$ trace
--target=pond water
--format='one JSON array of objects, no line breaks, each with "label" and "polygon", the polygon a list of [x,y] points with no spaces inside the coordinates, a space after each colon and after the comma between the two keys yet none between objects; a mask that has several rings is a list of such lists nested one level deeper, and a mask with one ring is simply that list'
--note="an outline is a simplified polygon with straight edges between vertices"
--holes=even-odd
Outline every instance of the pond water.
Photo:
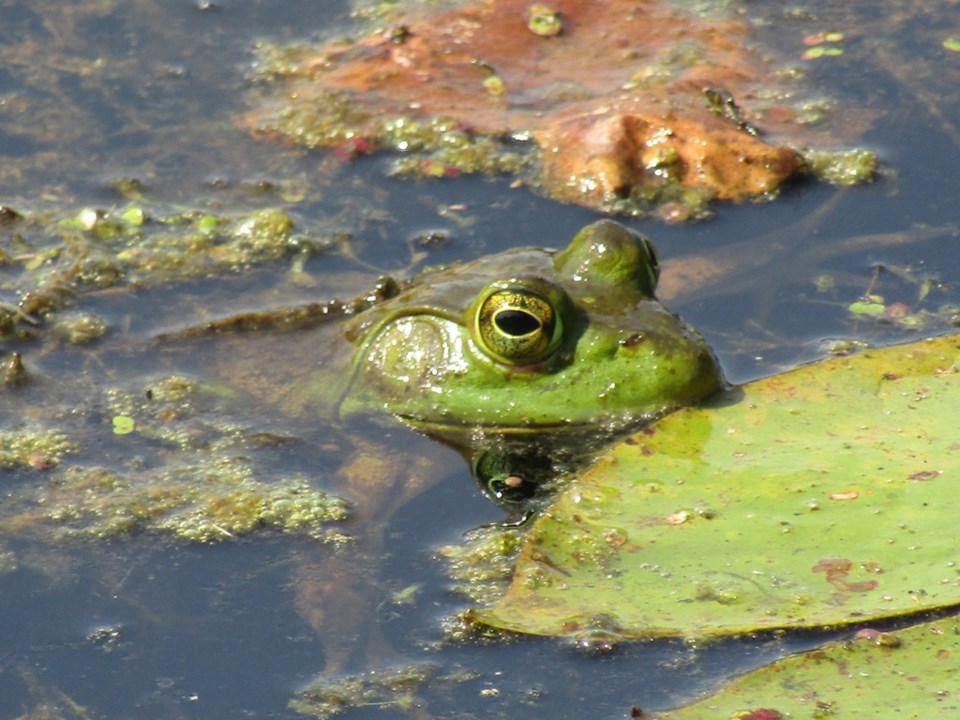
[{"label": "pond water", "polygon": [[[35,218],[73,218],[85,208],[125,208],[133,199],[156,214],[207,213],[230,217],[282,204],[315,252],[225,266],[160,282],[142,264],[125,285],[79,292],[67,305],[103,319],[108,335],[89,344],[71,344],[40,333],[7,341],[39,381],[5,393],[0,419],[7,431],[27,425],[73,428],[83,442],[68,455],[72,464],[161,477],[171,466],[197,468],[220,461],[210,447],[229,447],[241,475],[250,467],[270,478],[307,477],[329,492],[344,452],[330,432],[284,414],[257,395],[207,394],[193,406],[176,439],[156,434],[131,437],[109,431],[112,417],[141,410],[138,399],[168,376],[192,375],[216,383],[224,355],[265,352],[272,340],[158,344],[154,337],[235,313],[360,294],[375,278],[524,245],[562,246],[597,213],[541,198],[501,177],[406,181],[384,177],[389,159],[373,155],[348,161],[252,137],[235,124],[255,96],[254,48],[257,41],[296,42],[332,37],[353,27],[348,2],[137,0],[125,3],[44,1],[6,4],[0,38],[0,204]],[[180,543],[161,531],[55,540],[42,526],[43,502],[5,531],[0,547],[0,717],[75,718],[304,717],[287,704],[331,660],[331,645],[363,647],[343,667],[374,682],[384,669],[410,664],[434,668],[407,714],[420,718],[506,717],[617,718],[687,703],[739,673],[824,640],[830,633],[759,637],[704,644],[660,640],[593,655],[559,641],[537,638],[445,643],[443,625],[467,604],[455,594],[435,550],[469,530],[507,517],[479,491],[459,455],[398,426],[377,440],[444,468],[442,479],[397,507],[384,524],[366,618],[347,638],[320,637],[310,623],[308,572],[331,573],[330,546],[309,538],[266,532],[218,543]],[[760,34],[797,44],[810,25],[847,29],[846,54],[808,64],[812,82],[843,103],[876,111],[872,127],[859,142],[878,151],[885,169],[873,185],[843,189],[812,183],[790,186],[776,202],[718,207],[715,219],[692,226],[628,220],[656,240],[664,266],[666,300],[712,344],[731,382],[745,382],[825,355],[824,339],[861,339],[880,344],[949,330],[957,298],[956,205],[960,143],[956,94],[944,90],[960,71],[960,54],[942,47],[939,16],[950,4],[847,3],[818,0],[781,14],[775,1],[745,5],[771,19]],[[850,314],[847,307],[869,292],[930,313],[921,327]],[[43,467],[0,468],[6,507],[45,497]],[[55,244],[41,223],[4,232],[5,254],[40,253]],[[666,285],[670,271],[692,263],[729,267],[719,280]],[[345,715],[351,718],[402,716],[380,705],[400,695],[382,690]],[[895,7],[911,20],[884,37],[879,19]],[[0,300],[19,301],[12,269]],[[304,341],[298,366],[310,366],[317,350]]]}]

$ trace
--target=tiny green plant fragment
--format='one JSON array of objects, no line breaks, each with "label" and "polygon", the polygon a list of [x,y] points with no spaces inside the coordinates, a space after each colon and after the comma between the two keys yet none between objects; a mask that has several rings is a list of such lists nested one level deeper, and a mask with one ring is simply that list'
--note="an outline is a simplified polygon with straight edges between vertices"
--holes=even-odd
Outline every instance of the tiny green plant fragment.
[{"label": "tiny green plant fragment", "polygon": [[721,718],[840,718],[944,718],[960,716],[960,699],[956,691],[956,679],[960,669],[960,620],[952,617],[894,632],[883,632],[873,629],[860,630],[848,640],[828,644],[815,650],[789,657],[743,676],[717,694],[690,706],[654,715],[659,720],[695,720]]},{"label": "tiny green plant fragment", "polygon": [[135,421],[132,417],[125,415],[115,415],[112,419],[113,432],[117,435],[124,435],[132,433],[135,429],[136,425]]},{"label": "tiny green plant fragment", "polygon": [[609,638],[707,637],[792,628],[818,628],[866,622],[960,604],[960,550],[955,539],[960,510],[960,438],[955,413],[960,396],[960,336],[951,336],[835,358],[720,393],[702,407],[680,410],[630,437],[601,457],[585,474],[568,485],[534,524],[525,538],[508,592],[493,605],[469,614],[482,624],[518,632],[579,638],[589,636],[601,624]]}]

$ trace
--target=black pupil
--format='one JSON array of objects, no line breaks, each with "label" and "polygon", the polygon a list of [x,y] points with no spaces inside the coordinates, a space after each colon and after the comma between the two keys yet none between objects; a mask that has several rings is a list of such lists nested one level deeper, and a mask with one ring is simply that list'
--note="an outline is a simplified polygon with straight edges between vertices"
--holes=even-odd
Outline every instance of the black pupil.
[{"label": "black pupil", "polygon": [[521,337],[534,332],[542,327],[540,321],[534,316],[527,312],[519,310],[502,310],[496,314],[494,321],[499,330],[508,335],[516,337]]}]

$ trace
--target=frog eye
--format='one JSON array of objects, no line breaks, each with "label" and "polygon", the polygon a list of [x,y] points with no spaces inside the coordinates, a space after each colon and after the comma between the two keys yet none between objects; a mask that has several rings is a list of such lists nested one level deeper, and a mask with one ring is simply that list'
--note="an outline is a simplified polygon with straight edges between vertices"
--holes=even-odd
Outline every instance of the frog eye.
[{"label": "frog eye", "polygon": [[555,303],[545,295],[531,288],[506,286],[494,288],[483,297],[477,307],[473,329],[474,339],[483,351],[497,361],[509,364],[534,364],[547,358],[557,348],[561,335],[561,321]]},{"label": "frog eye", "polygon": [[583,287],[590,287],[599,292],[638,291],[644,299],[654,299],[660,271],[657,253],[653,244],[648,238],[612,220],[604,219],[583,228],[573,239],[568,247],[554,256],[554,267],[558,275]]}]

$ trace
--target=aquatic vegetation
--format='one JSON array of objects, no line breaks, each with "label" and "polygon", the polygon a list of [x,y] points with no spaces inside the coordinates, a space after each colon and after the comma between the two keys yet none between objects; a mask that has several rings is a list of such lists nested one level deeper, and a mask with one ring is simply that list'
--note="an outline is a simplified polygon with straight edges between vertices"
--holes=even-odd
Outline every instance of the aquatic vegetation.
[{"label": "aquatic vegetation", "polygon": [[416,664],[332,680],[320,679],[307,686],[288,704],[290,708],[301,714],[323,720],[336,716],[352,708],[371,706],[407,713],[413,712],[418,703],[416,692],[429,680],[437,681],[438,667],[428,664]]},{"label": "aquatic vegetation", "polygon": [[592,629],[597,617],[609,618],[621,638],[698,637],[749,633],[767,629],[816,628],[877,621],[956,605],[960,600],[957,554],[952,532],[958,501],[958,458],[952,412],[960,386],[960,338],[948,336],[826,360],[721,393],[698,408],[681,410],[642,430],[600,456],[593,467],[562,490],[525,537],[509,591],[491,607],[478,611],[479,622],[519,632],[579,637]]},{"label": "aquatic vegetation", "polygon": [[67,433],[57,429],[27,426],[14,429],[5,429],[0,432],[0,469],[9,469],[20,467],[46,469],[57,466],[66,454],[77,448],[76,441],[71,439]]},{"label": "aquatic vegetation", "polygon": [[522,542],[524,530],[519,527],[482,526],[467,533],[459,544],[439,547],[436,554],[444,560],[448,574],[454,582],[450,589],[478,604],[487,605],[499,598],[507,588]]},{"label": "aquatic vegetation", "polygon": [[[97,434],[97,428],[80,422],[70,433],[60,428],[21,429],[0,434],[0,467],[45,471],[44,483],[18,482],[9,487],[0,522],[2,531],[33,534],[45,538],[113,538],[135,533],[155,533],[188,542],[217,542],[259,531],[298,534],[325,541],[343,541],[335,525],[350,516],[347,503],[314,487],[306,477],[280,475],[257,460],[251,450],[274,443],[259,429],[245,427],[209,401],[219,395],[185,378],[170,376],[156,379],[144,392],[134,393],[118,388],[105,389],[100,407],[76,408],[75,416],[107,414],[118,441],[130,444],[130,455],[121,466],[110,467],[94,463],[84,455],[84,443]],[[70,452],[78,459],[63,462]]]},{"label": "aquatic vegetation", "polygon": [[[150,207],[138,203],[108,211],[86,208],[63,217],[42,213],[21,215],[12,228],[0,236],[0,250],[5,258],[0,267],[0,302],[0,334],[8,338],[34,335],[46,318],[65,309],[76,295],[137,283],[141,287],[236,272],[284,259],[321,252],[333,239],[298,233],[294,219],[282,208],[263,208],[245,213],[216,215],[205,211]],[[52,326],[54,333],[71,343],[83,343],[103,337],[107,329],[103,320],[88,312],[78,311],[59,316]]]},{"label": "aquatic vegetation", "polygon": [[[135,476],[102,468],[71,466],[51,481],[51,487],[35,496],[36,508],[31,514],[30,523],[49,523],[58,537],[109,539],[133,533],[158,533],[182,541],[208,543],[234,539],[255,531],[270,531],[305,535],[320,540],[342,540],[327,524],[345,519],[349,514],[345,503],[313,488],[306,479],[260,480],[250,465],[239,458],[226,458],[219,461],[181,466],[162,471],[140,473]],[[23,522],[22,516],[0,523],[8,528]]]},{"label": "aquatic vegetation", "polygon": [[[784,182],[809,170],[807,156],[799,112],[784,112],[781,100],[793,93],[778,88],[786,76],[767,71],[771,61],[750,48],[750,24],[724,13],[687,12],[666,1],[588,3],[566,0],[548,4],[500,0],[429,11],[417,7],[390,17],[389,24],[358,40],[339,38],[322,47],[281,47],[261,44],[255,66],[264,85],[275,88],[243,122],[258,132],[280,136],[308,147],[327,147],[343,159],[380,150],[397,151],[396,172],[434,177],[470,172],[505,172],[517,175],[552,198],[634,215],[656,210],[667,220],[696,219],[707,214],[712,200],[740,201],[775,197]],[[865,182],[873,178],[874,153],[859,150],[859,172],[821,172],[822,160],[811,171],[829,182]],[[767,139],[755,123],[774,125],[782,140]],[[813,48],[825,53],[832,45]]]},{"label": "aquatic vegetation", "polygon": [[739,720],[777,720],[794,717],[828,718],[835,716],[878,718],[894,714],[906,717],[948,717],[956,712],[955,681],[960,653],[960,625],[955,618],[945,618],[894,631],[881,631],[871,628],[860,629],[850,638],[829,643],[815,650],[790,656],[738,678],[718,693],[687,707],[655,714],[661,720],[706,720],[716,718],[735,718]]},{"label": "aquatic vegetation", "polygon": [[810,151],[805,154],[805,158],[812,173],[835,185],[842,186],[860,185],[873,180],[878,170],[878,158],[874,152],[862,149],[835,151]]}]

